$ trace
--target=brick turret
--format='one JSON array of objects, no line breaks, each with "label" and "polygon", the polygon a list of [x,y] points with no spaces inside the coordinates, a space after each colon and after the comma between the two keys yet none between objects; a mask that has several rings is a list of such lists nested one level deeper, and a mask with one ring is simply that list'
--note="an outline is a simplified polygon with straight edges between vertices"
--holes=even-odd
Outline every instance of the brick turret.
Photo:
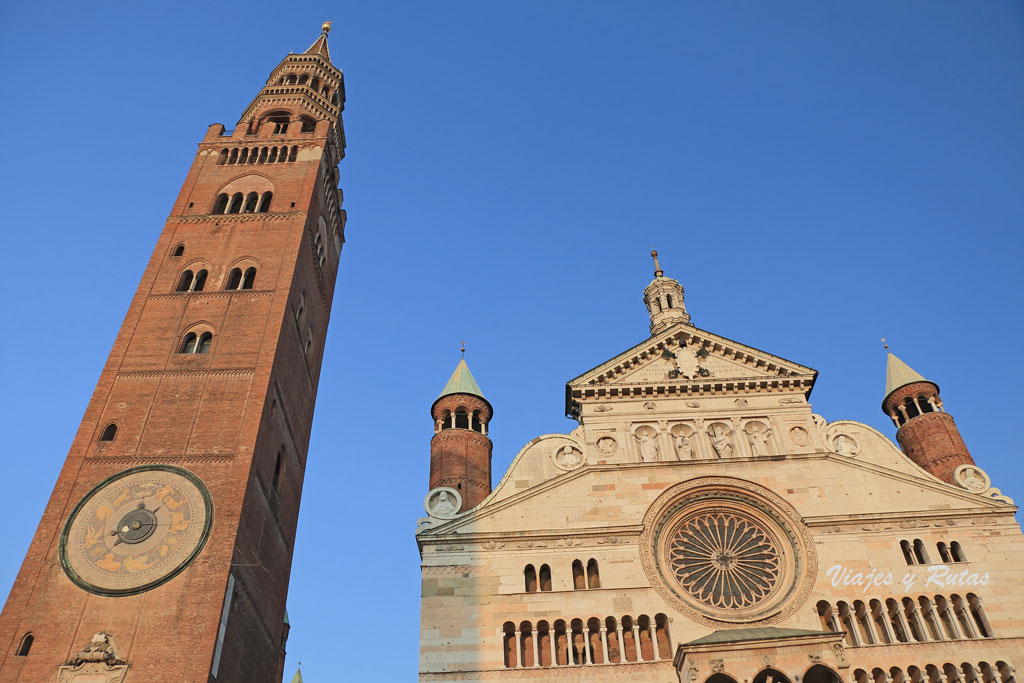
[{"label": "brick turret", "polygon": [[953,473],[958,465],[975,464],[952,417],[944,410],[937,385],[921,376],[897,357],[890,353],[887,360],[886,395],[881,407],[898,428],[897,440],[907,456],[926,471],[945,481],[953,483]]},{"label": "brick turret", "polygon": [[479,504],[491,491],[491,465],[492,443],[488,436],[488,426],[493,413],[490,403],[485,400],[464,359],[459,363],[441,394],[432,405],[431,412],[435,425],[435,433],[431,441],[430,489],[445,486],[458,490],[463,500],[462,511],[468,510]]}]

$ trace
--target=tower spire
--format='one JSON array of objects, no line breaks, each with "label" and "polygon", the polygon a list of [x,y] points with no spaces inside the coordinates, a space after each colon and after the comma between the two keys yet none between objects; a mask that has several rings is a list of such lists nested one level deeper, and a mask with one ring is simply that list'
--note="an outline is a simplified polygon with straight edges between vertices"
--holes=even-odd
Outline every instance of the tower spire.
[{"label": "tower spire", "polygon": [[690,325],[690,317],[686,310],[684,300],[684,288],[677,280],[665,277],[658,258],[658,252],[652,247],[651,255],[654,261],[654,280],[645,288],[643,298],[651,319],[650,329],[652,335],[658,334],[671,326],[682,323]]},{"label": "tower spire", "polygon": [[887,358],[885,395],[881,408],[898,428],[896,437],[905,454],[918,465],[933,475],[952,484],[955,470],[959,465],[973,465],[974,461],[965,444],[951,415],[945,412],[937,384],[925,378],[889,351]]}]

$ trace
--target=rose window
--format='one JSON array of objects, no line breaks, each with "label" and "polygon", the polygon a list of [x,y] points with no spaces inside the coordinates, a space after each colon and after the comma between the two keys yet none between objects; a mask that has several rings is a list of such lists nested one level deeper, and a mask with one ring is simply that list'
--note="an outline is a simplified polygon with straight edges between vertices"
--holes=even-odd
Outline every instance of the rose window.
[{"label": "rose window", "polygon": [[669,539],[666,550],[668,567],[681,588],[699,602],[713,608],[736,609],[749,608],[770,597],[778,586],[782,572],[782,559],[772,537],[764,527],[754,519],[736,513],[715,511],[703,514],[686,520],[676,526]]}]

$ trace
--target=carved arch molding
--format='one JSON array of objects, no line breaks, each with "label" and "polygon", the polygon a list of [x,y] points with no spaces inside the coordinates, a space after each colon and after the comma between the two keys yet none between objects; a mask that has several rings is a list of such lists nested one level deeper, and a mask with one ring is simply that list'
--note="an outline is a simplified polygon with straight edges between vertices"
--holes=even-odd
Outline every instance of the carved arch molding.
[{"label": "carved arch molding", "polygon": [[650,583],[672,607],[697,622],[714,629],[729,625],[769,626],[786,619],[806,602],[817,575],[817,555],[811,534],[796,509],[768,488],[733,477],[701,477],[677,484],[664,491],[649,508],[643,520],[644,530],[639,539],[641,562]]}]

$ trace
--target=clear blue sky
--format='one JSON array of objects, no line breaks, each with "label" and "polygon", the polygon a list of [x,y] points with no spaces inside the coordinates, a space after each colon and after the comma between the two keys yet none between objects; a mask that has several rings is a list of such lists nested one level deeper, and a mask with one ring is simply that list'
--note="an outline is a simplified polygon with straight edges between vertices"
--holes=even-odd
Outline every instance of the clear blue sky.
[{"label": "clear blue sky", "polygon": [[892,437],[895,430],[879,410],[885,377],[881,335],[906,362],[937,383],[975,458],[1005,493],[1024,503],[1021,457],[1021,231],[1024,207],[1024,5],[1008,1],[813,2],[778,3],[432,2],[5,3],[0,11],[0,52],[6,64],[0,170],[8,290],[3,302],[5,476],[0,508],[8,537],[0,563],[0,593],[10,586],[152,248],[208,123],[233,125],[279,59],[312,43],[323,19],[333,19],[332,55],[346,75],[348,157],[340,167],[349,221],[312,438],[291,586],[288,676],[301,656],[307,682],[329,681],[341,664],[354,680],[411,680],[417,667],[419,564],[413,533],[427,487],[431,404],[458,360],[458,339],[468,340],[467,361],[496,411],[492,427],[496,481],[525,441],[574,427],[562,414],[565,381],[645,338],[648,324],[640,293],[652,276],[648,244],[657,243],[665,270],[687,287],[687,305],[696,325],[820,370],[812,402],[824,417],[862,420]]}]

